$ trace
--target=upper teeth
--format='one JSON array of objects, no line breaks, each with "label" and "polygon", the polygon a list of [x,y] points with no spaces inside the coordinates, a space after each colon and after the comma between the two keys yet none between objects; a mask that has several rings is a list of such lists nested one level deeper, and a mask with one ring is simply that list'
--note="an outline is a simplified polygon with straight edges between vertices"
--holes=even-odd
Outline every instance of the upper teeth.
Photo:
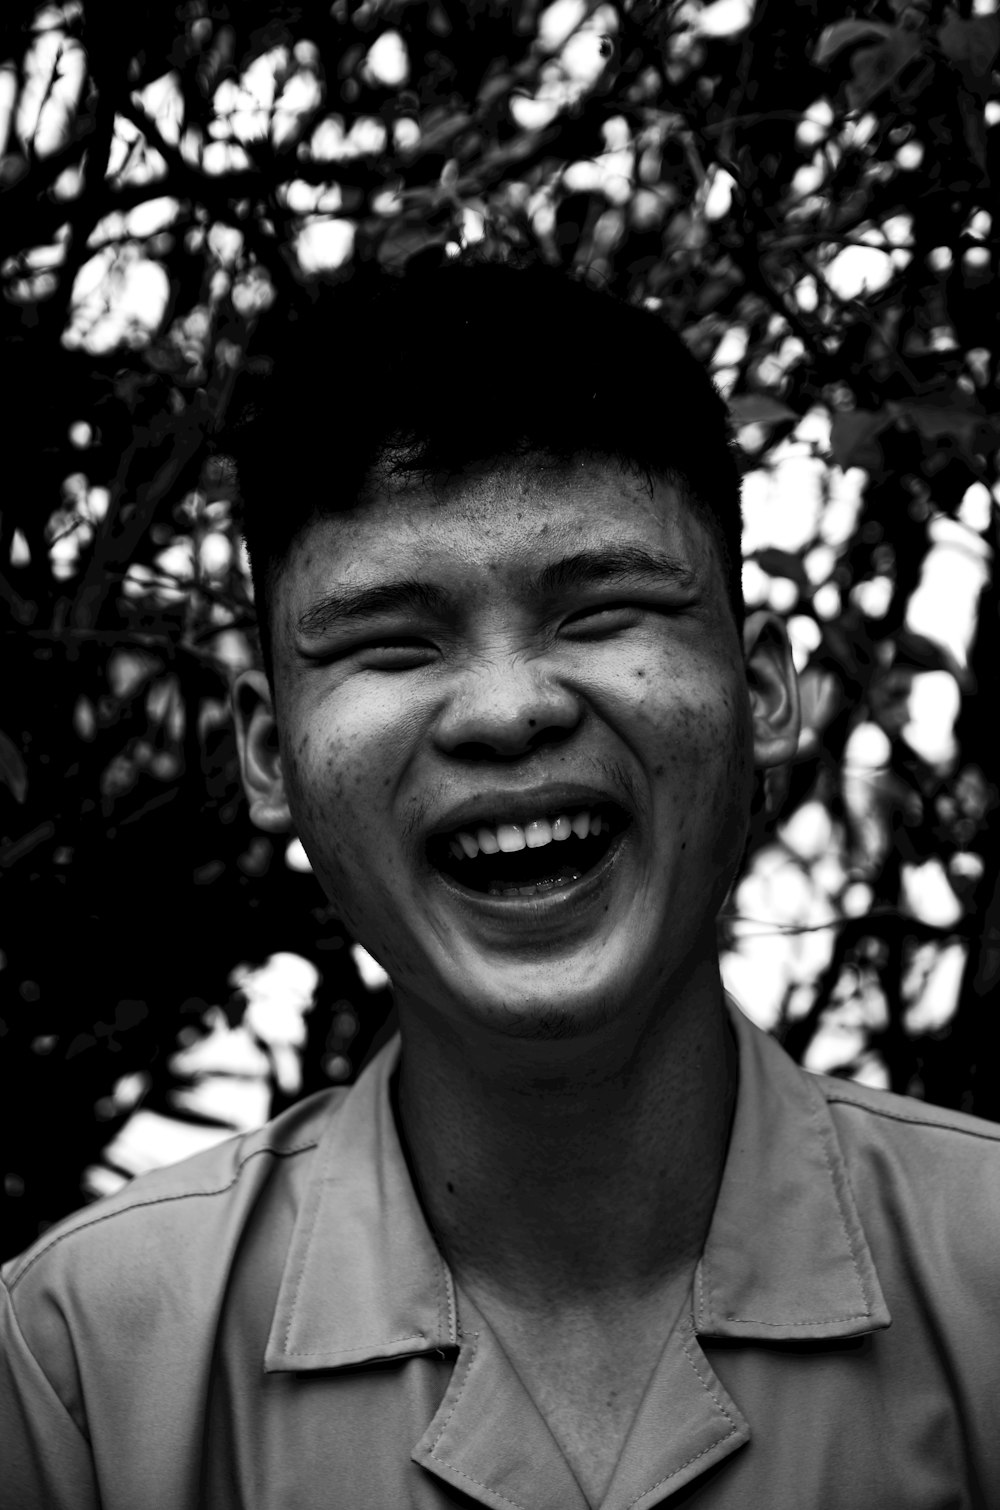
[{"label": "upper teeth", "polygon": [[582,839],[590,835],[596,836],[608,830],[607,820],[599,814],[583,808],[571,816],[564,813],[552,819],[544,817],[523,824],[507,823],[477,826],[474,830],[460,830],[448,840],[451,853],[456,859],[476,857],[480,852],[489,855],[499,852],[511,853],[528,848],[540,848],[553,842],[566,840],[573,834]]}]

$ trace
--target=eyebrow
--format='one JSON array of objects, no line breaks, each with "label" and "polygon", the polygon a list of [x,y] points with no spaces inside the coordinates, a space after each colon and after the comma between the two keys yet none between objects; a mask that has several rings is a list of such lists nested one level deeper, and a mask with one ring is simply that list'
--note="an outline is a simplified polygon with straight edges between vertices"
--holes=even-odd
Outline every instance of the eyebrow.
[{"label": "eyebrow", "polygon": [[[667,583],[689,591],[697,584],[697,575],[689,566],[666,553],[652,551],[637,545],[619,545],[574,553],[542,568],[529,583],[530,594],[548,598],[578,587],[641,580]],[[303,640],[319,639],[345,626],[382,615],[420,611],[440,617],[455,616],[453,597],[444,589],[412,578],[369,586],[339,588],[320,597],[301,614],[295,627]]]},{"label": "eyebrow", "polygon": [[438,615],[446,613],[451,598],[442,588],[410,579],[369,586],[339,588],[321,597],[307,608],[297,620],[297,631],[303,639],[318,639],[337,629],[358,621],[384,614],[421,610]]},{"label": "eyebrow", "polygon": [[595,584],[650,580],[661,585],[665,582],[688,591],[697,586],[698,576],[690,566],[664,552],[653,551],[638,545],[624,544],[582,551],[561,559],[542,569],[537,575],[534,585],[539,595],[552,596],[568,589]]}]

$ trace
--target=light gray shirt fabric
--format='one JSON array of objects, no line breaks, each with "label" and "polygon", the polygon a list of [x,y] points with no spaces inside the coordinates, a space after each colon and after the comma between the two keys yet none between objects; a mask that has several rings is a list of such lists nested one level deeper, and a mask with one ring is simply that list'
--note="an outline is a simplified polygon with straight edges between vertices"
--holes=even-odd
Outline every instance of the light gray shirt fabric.
[{"label": "light gray shirt fabric", "polygon": [[[457,1294],[414,1193],[392,1115],[389,1085],[400,1047],[393,1041],[350,1089],[312,1096],[259,1131],[147,1176],[57,1225],[3,1272],[0,1368],[0,1507],[4,1510],[427,1510],[481,1504],[500,1510],[588,1510],[567,1462],[482,1316]],[[1000,1126],[799,1070],[776,1043],[734,1011],[740,1074],[732,1134],[719,1198],[689,1303],[660,1357],[603,1503],[604,1510],[641,1510],[666,1502],[708,1510],[996,1510],[1000,1505]]]}]

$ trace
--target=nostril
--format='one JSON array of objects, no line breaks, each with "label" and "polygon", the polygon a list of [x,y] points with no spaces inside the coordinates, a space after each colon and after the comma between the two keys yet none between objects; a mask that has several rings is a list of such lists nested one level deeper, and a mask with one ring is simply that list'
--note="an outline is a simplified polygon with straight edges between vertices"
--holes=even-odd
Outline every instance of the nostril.
[{"label": "nostril", "polygon": [[509,730],[504,737],[498,736],[491,739],[467,740],[456,742],[451,747],[451,754],[460,759],[474,762],[495,761],[499,759],[516,759],[544,747],[564,742],[573,735],[574,729],[550,724],[539,728],[537,720],[529,720],[521,736]]},{"label": "nostril", "polygon": [[539,728],[536,720],[531,719],[528,727],[533,731],[527,739],[528,749],[533,750],[544,745],[562,743],[571,737],[576,726],[569,726],[552,724]]},{"label": "nostril", "polygon": [[493,746],[483,742],[467,741],[453,746],[452,753],[456,758],[472,762],[495,762],[498,757],[497,749]]}]

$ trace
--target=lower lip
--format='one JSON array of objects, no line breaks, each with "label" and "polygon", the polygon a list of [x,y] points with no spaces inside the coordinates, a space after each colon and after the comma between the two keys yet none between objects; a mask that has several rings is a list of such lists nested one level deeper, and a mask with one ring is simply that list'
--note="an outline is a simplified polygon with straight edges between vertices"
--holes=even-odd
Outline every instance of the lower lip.
[{"label": "lower lip", "polygon": [[516,922],[519,926],[532,921],[540,923],[557,920],[569,911],[575,913],[586,906],[605,885],[621,857],[628,828],[616,835],[600,862],[578,879],[563,886],[541,891],[531,896],[518,895],[498,896],[483,893],[461,886],[443,871],[435,871],[436,876],[452,896],[466,909],[479,915],[507,923]]}]

